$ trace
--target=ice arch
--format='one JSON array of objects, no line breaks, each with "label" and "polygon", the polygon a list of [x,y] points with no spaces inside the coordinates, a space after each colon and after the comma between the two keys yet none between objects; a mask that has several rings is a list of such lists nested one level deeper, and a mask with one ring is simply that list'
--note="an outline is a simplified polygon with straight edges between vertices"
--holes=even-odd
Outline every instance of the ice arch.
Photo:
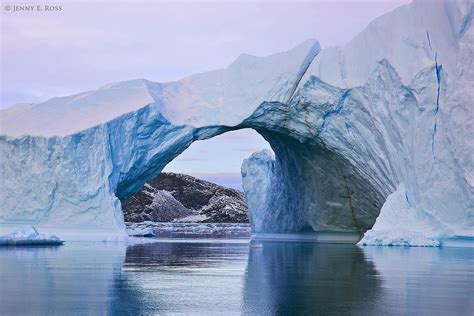
[{"label": "ice arch", "polygon": [[[411,90],[403,86],[394,69],[386,62],[381,62],[370,81],[365,86],[349,89],[335,88],[312,76],[287,102],[264,102],[250,115],[239,124],[233,126],[215,125],[195,128],[188,125],[176,126],[167,121],[152,105],[128,116],[125,125],[119,120],[109,123],[108,143],[113,165],[109,179],[111,189],[119,199],[124,199],[140,189],[145,181],[155,176],[173,159],[182,152],[194,141],[207,139],[229,131],[245,128],[253,128],[268,141],[276,154],[276,160],[267,160],[266,170],[259,170],[257,165],[252,167],[252,158],[243,165],[244,187],[250,208],[253,232],[296,232],[307,231],[353,233],[359,237],[373,225],[387,196],[396,189],[401,177],[410,167],[393,158],[410,154],[410,144],[403,140],[414,130],[408,119],[416,110],[417,99]],[[432,142],[429,134],[419,141]],[[392,119],[393,116],[405,116],[407,119]],[[400,96],[404,102],[400,108]],[[435,75],[433,70],[426,75]],[[386,91],[382,97],[379,91]]]},{"label": "ice arch", "polygon": [[[120,199],[125,199],[141,188],[146,180],[154,177],[171,161],[185,150],[194,141],[208,139],[227,132],[245,128],[253,128],[268,141],[276,154],[276,159],[273,163],[272,175],[267,180],[266,195],[269,199],[262,202],[261,197],[253,198],[257,188],[253,187],[255,180],[264,180],[263,176],[253,179],[247,163],[242,170],[245,178],[244,187],[252,216],[252,228],[254,232],[275,232],[330,231],[355,233],[359,237],[373,225],[386,196],[380,188],[375,186],[356,170],[348,160],[325,146],[323,142],[312,135],[301,133],[296,137],[289,134],[289,130],[281,128],[278,121],[282,119],[286,108],[280,104],[264,103],[256,113],[240,124],[232,127],[226,126],[215,126],[193,129],[189,127],[173,128],[156,133],[156,128],[151,127],[164,124],[160,119],[150,122],[150,128],[141,125],[142,134],[136,135],[131,139],[118,138],[118,143],[111,143],[111,148],[120,150],[113,157],[121,158],[116,162],[111,178],[111,184],[115,194]],[[279,113],[261,114],[267,107]],[[128,148],[138,148],[132,151],[122,150],[123,143]],[[135,144],[137,139],[146,140],[144,144]],[[158,154],[150,157],[150,150],[156,150]],[[126,131],[118,131],[117,134],[128,135]],[[143,117],[136,120],[143,123]],[[155,139],[155,133],[160,136]]]},{"label": "ice arch", "polygon": [[316,41],[310,40],[289,51],[265,57],[242,55],[227,68],[191,76],[175,82],[163,83],[139,80],[111,84],[96,90],[2,112],[0,128],[5,136],[0,136],[1,160],[0,231],[8,224],[31,223],[52,227],[54,233],[59,227],[92,228],[100,232],[108,228],[122,231],[123,221],[119,200],[138,190],[145,180],[154,176],[170,161],[196,140],[203,140],[228,131],[243,128],[253,128],[269,141],[276,154],[275,160],[265,153],[256,154],[245,161],[242,172],[255,232],[287,232],[304,230],[361,232],[370,227],[379,212],[375,225],[364,235],[364,242],[372,244],[437,245],[443,238],[461,236],[472,238],[474,225],[473,119],[472,107],[474,74],[471,69],[473,52],[472,4],[464,1],[415,1],[378,19],[344,47],[320,49]]},{"label": "ice arch", "polygon": [[[120,120],[109,122],[108,143],[113,165],[109,179],[111,189],[119,199],[124,199],[140,189],[145,181],[157,175],[168,163],[182,152],[194,141],[207,139],[226,132],[244,128],[253,128],[268,141],[276,154],[275,159],[255,155],[243,164],[244,187],[250,208],[253,232],[268,233],[280,233],[310,231],[344,233],[357,235],[350,240],[358,240],[374,223],[387,196],[396,190],[403,177],[410,177],[409,171],[417,161],[409,161],[413,146],[423,144],[430,146],[432,140],[431,127],[429,133],[416,136],[415,122],[410,122],[410,117],[416,115],[418,101],[413,91],[403,85],[395,70],[386,61],[379,63],[370,80],[363,86],[350,89],[343,89],[331,86],[312,76],[285,102],[278,101],[262,102],[253,113],[236,125],[216,125],[197,127],[186,125],[176,126],[167,121],[156,106],[149,106],[123,118],[127,124]],[[421,78],[431,85],[423,90],[435,97],[438,86],[424,76],[436,76],[436,70],[431,68],[423,72]],[[413,137],[418,137],[415,143]]]},{"label": "ice arch", "polygon": [[[356,234],[358,238],[373,225],[386,199],[402,182],[408,187],[403,196],[411,207],[424,204],[418,182],[431,182],[440,175],[435,171],[415,179],[412,170],[437,169],[436,154],[432,125],[437,121],[434,109],[443,92],[439,87],[443,73],[436,67],[428,67],[419,74],[413,84],[417,91],[403,85],[395,70],[385,61],[381,61],[365,85],[349,89],[334,87],[311,75],[305,82],[296,81],[275,101],[263,101],[249,114],[236,124],[182,124],[163,108],[163,97],[144,107],[92,128],[65,137],[25,137],[17,138],[1,137],[1,146],[6,158],[2,160],[2,167],[4,184],[2,221],[6,223],[31,222],[52,227],[65,226],[120,229],[124,225],[119,199],[125,199],[141,188],[145,181],[154,177],[173,159],[195,141],[204,140],[229,131],[245,128],[252,128],[262,135],[271,145],[276,155],[274,160],[261,153],[253,156],[243,164],[244,187],[250,208],[253,232],[276,233],[311,231]],[[156,92],[157,87],[145,82],[146,89]],[[419,147],[428,149],[415,155]]]}]

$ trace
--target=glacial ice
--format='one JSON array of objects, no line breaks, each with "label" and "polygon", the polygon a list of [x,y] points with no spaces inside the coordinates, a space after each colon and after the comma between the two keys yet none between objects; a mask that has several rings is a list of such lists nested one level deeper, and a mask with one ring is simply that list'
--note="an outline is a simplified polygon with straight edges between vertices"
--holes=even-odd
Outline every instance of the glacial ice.
[{"label": "glacial ice", "polygon": [[435,245],[455,236],[474,237],[474,124],[473,100],[474,96],[474,29],[471,25],[474,9],[471,1],[415,1],[375,20],[346,46],[321,49],[315,40],[310,40],[289,51],[265,57],[243,55],[225,69],[194,75],[175,82],[165,83],[137,80],[111,84],[94,91],[50,100],[40,104],[2,111],[0,145],[1,153],[0,230],[23,223],[47,229],[103,232],[108,235],[123,234],[124,226],[119,199],[126,198],[138,190],[194,141],[207,139],[229,131],[245,128],[253,128],[270,143],[275,155],[267,152],[253,154],[242,166],[243,185],[250,211],[252,231],[258,233],[283,233],[306,232],[355,234],[363,245]]}]

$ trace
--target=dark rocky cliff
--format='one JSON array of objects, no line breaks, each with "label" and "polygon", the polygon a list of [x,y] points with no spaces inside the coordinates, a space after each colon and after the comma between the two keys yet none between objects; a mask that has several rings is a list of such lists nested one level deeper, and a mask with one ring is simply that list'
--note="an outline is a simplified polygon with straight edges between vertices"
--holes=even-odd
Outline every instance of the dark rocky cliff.
[{"label": "dark rocky cliff", "polygon": [[244,196],[242,192],[192,177],[188,175],[171,173],[161,173],[158,177],[147,182],[141,190],[122,202],[122,207],[126,222],[141,222],[145,221],[166,222],[175,221],[202,222],[235,222],[244,223],[248,222],[247,209]]}]

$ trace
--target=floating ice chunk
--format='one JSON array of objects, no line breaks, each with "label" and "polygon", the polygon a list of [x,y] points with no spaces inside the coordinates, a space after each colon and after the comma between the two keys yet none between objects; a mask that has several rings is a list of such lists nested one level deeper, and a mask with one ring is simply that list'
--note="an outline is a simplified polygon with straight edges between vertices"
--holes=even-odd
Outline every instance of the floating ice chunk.
[{"label": "floating ice chunk", "polygon": [[11,233],[6,235],[0,236],[0,245],[61,245],[65,242],[59,239],[61,238],[54,235],[39,234],[35,227],[31,226],[23,227],[14,231]]},{"label": "floating ice chunk", "polygon": [[152,227],[137,227],[135,228],[127,229],[126,232],[129,236],[142,237],[154,237],[155,235]]}]

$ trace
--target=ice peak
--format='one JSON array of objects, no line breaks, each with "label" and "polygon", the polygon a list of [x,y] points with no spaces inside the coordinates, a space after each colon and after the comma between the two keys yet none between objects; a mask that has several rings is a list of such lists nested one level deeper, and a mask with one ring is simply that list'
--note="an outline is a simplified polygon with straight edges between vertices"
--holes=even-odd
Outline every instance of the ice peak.
[{"label": "ice peak", "polygon": [[141,88],[146,88],[150,84],[154,84],[155,82],[150,81],[146,79],[141,78],[139,79],[135,79],[123,81],[112,82],[100,87],[98,90],[117,89]]},{"label": "ice peak", "polygon": [[294,47],[286,51],[266,56],[257,56],[245,53],[241,54],[229,67],[230,68],[235,67],[239,67],[252,64],[260,60],[275,58],[281,57],[282,56],[303,54],[314,55],[320,50],[320,46],[319,42],[315,39],[308,39]]}]

